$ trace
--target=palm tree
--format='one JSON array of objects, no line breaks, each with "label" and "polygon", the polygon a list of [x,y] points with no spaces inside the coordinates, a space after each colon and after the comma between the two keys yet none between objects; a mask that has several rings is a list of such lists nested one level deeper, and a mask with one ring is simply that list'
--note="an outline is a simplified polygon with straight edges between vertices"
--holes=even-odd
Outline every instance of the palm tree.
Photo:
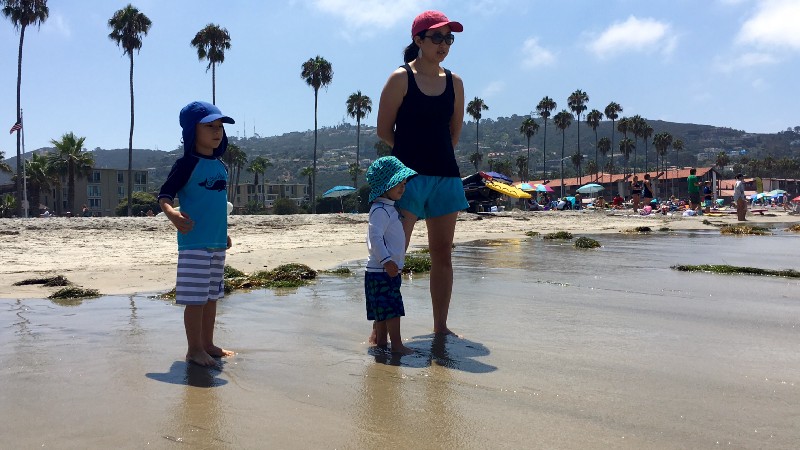
[{"label": "palm tree", "polygon": [[619,117],[619,113],[623,112],[623,108],[617,103],[612,101],[606,107],[604,111],[606,118],[612,120],[612,133],[610,145],[611,153],[611,168],[610,173],[614,174],[613,173],[613,159],[614,143],[615,121]]},{"label": "palm tree", "polygon": [[0,151],[0,172],[12,173],[13,171],[11,167],[5,160],[5,156],[3,151]]},{"label": "palm tree", "polygon": [[664,166],[664,170],[666,173],[666,164],[665,159],[669,148],[672,144],[673,139],[671,134],[667,132],[663,132],[655,135],[653,141],[654,146],[657,152],[657,156],[660,156],[662,159],[662,165]]},{"label": "palm tree", "polygon": [[[675,151],[676,159],[675,158],[676,177],[677,179],[678,169],[678,155],[684,148],[684,143],[682,139],[677,139],[673,141],[672,146]],[[675,179],[673,177],[672,188],[672,192],[674,196],[674,183]]]},{"label": "palm tree", "polygon": [[568,98],[568,108],[574,113],[576,118],[577,142],[577,147],[576,151],[580,154],[580,129],[581,115],[587,108],[586,104],[589,100],[588,96],[583,90],[578,89],[571,94]]},{"label": "palm tree", "polygon": [[62,175],[66,174],[68,186],[67,203],[67,207],[69,212],[75,213],[74,205],[75,193],[75,182],[77,177],[84,177],[89,175],[94,164],[92,155],[83,151],[83,145],[86,137],[77,138],[72,131],[63,135],[59,141],[51,140],[50,143],[56,148],[56,152],[49,155],[49,163],[59,171]]},{"label": "palm tree", "polygon": [[[469,156],[469,160],[471,164],[475,167],[476,172],[478,172],[480,164],[481,164],[483,157],[481,153],[476,151]],[[491,171],[491,166],[490,169]]]},{"label": "palm tree", "polygon": [[306,167],[300,170],[300,176],[305,176],[308,180],[308,184],[309,192],[311,192],[313,184],[313,179],[314,169],[311,167]]},{"label": "palm tree", "polygon": [[[645,145],[645,162],[644,169],[646,173],[648,170],[648,143],[649,139],[653,136],[654,130],[650,125],[645,122],[644,127],[642,131],[642,135]],[[658,168],[657,164],[655,168]]]},{"label": "palm tree", "polygon": [[724,152],[719,152],[716,156],[715,165],[720,168],[721,172],[727,164],[728,165],[730,161],[730,157]]},{"label": "palm tree", "polygon": [[544,122],[543,151],[543,165],[542,180],[546,179],[546,135],[547,123],[552,111],[556,109],[557,105],[555,101],[549,97],[545,95],[536,106],[537,113],[543,118]]},{"label": "palm tree", "polygon": [[[21,100],[21,77],[23,46],[26,28],[32,25],[39,27],[46,21],[49,15],[49,10],[47,6],[47,0],[0,0],[3,6],[2,11],[3,15],[11,21],[15,29],[19,30],[20,36],[18,49],[16,97],[16,123],[21,123],[22,119]],[[22,193],[21,176],[14,177],[15,183],[16,202],[18,210],[17,214],[22,216]],[[16,174],[22,174],[21,141],[19,131],[16,136]]]},{"label": "palm tree", "polygon": [[517,174],[521,181],[528,180],[528,158],[524,155],[519,155],[516,160]]},{"label": "palm tree", "polygon": [[227,29],[214,24],[209,24],[199,31],[191,41],[190,45],[196,48],[198,59],[202,61],[205,59],[208,61],[207,70],[212,69],[212,103],[215,104],[215,73],[216,65],[224,62],[225,51],[231,48],[231,39]]},{"label": "palm tree", "polygon": [[316,185],[317,163],[317,140],[318,126],[317,122],[318,104],[318,94],[320,87],[326,87],[332,82],[333,72],[332,65],[318,54],[315,58],[311,58],[301,65],[301,76],[309,86],[313,87],[314,93],[314,137],[313,164],[311,197],[312,213],[316,214]]},{"label": "palm tree", "polygon": [[360,90],[355,93],[351,94],[346,102],[347,106],[347,112],[349,116],[356,119],[357,123],[357,137],[356,160],[356,176],[354,179],[354,188],[358,188],[357,182],[358,174],[360,170],[360,121],[372,111],[372,104],[371,99],[367,96],[362,94]]},{"label": "palm tree", "polygon": [[564,160],[566,159],[564,155],[565,151],[565,130],[571,125],[573,118],[572,114],[566,110],[563,110],[554,116],[554,123],[562,132],[562,144],[561,161],[560,159],[561,167],[560,173],[561,181],[561,197],[564,197],[565,192],[564,185]]},{"label": "palm tree", "polygon": [[348,165],[348,173],[354,185],[357,185],[357,180],[359,176],[363,171],[362,170],[357,163],[352,163]]},{"label": "palm tree", "polygon": [[33,211],[37,211],[41,202],[40,195],[42,189],[49,189],[54,180],[53,173],[50,167],[47,156],[33,153],[30,160],[25,161],[26,166],[25,170],[29,192],[28,197]]},{"label": "palm tree", "polygon": [[631,152],[635,150],[635,142],[625,136],[619,143],[619,148],[624,157],[626,162],[626,167],[629,163]]},{"label": "palm tree", "polygon": [[602,121],[603,115],[599,110],[593,109],[587,114],[586,119],[586,123],[591,127],[595,134],[595,147],[596,151],[595,158],[595,168],[599,167],[598,156],[598,140],[597,129]]},{"label": "palm tree", "polygon": [[[616,130],[622,133],[625,139],[627,139],[627,134],[631,129],[631,123],[629,118],[623,117],[616,126]],[[623,174],[627,174],[627,163],[623,169]],[[612,144],[612,168],[613,166],[613,150],[614,148]],[[613,142],[613,137],[612,140]]]},{"label": "palm tree", "polygon": [[581,170],[584,157],[581,153],[577,152],[570,157],[570,158],[578,174],[578,184],[581,185],[582,172]]},{"label": "palm tree", "polygon": [[[608,137],[604,137],[599,140],[597,144],[599,152],[603,155],[605,161],[608,153],[611,149],[611,141]],[[602,166],[605,167],[606,163]]]},{"label": "palm tree", "polygon": [[527,140],[527,156],[526,160],[527,166],[525,172],[525,180],[528,181],[530,176],[530,143],[531,137],[539,130],[539,126],[533,118],[527,117],[522,123],[519,130],[521,134],[525,136]]},{"label": "palm tree", "polygon": [[107,23],[112,30],[108,37],[118,44],[123,50],[123,54],[129,56],[130,67],[129,76],[130,100],[130,119],[127,179],[127,200],[128,206],[127,215],[132,216],[132,192],[133,188],[132,169],[132,142],[134,131],[134,86],[133,82],[134,64],[133,51],[139,52],[142,46],[142,37],[147,34],[152,24],[150,19],[130,4],[124,8],[117,11]]},{"label": "palm tree", "polygon": [[235,203],[236,194],[238,193],[240,175],[243,167],[244,167],[248,160],[246,153],[235,143],[229,142],[227,146],[227,149],[223,156],[223,160],[229,169],[229,184],[233,186],[233,188],[228,190],[228,202]]},{"label": "palm tree", "polygon": [[251,160],[247,169],[250,172],[254,174],[254,179],[253,183],[254,189],[256,196],[258,202],[260,198],[262,206],[264,203],[264,191],[259,194],[258,190],[260,185],[259,182],[259,175],[263,175],[267,169],[267,168],[272,166],[272,163],[266,158],[262,156],[258,156]]},{"label": "palm tree", "polygon": [[638,138],[641,137],[644,131],[646,124],[645,120],[641,116],[637,114],[629,119],[628,130],[632,132],[634,137],[633,165],[633,169],[632,173],[636,174],[637,170],[636,161],[637,161],[636,148],[637,143],[638,145]]},{"label": "palm tree", "polygon": [[476,152],[480,154],[479,145],[479,127],[478,129],[479,121],[482,116],[482,111],[489,109],[482,99],[476,97],[467,104],[466,112],[476,121]]},{"label": "palm tree", "polygon": [[378,157],[387,156],[391,155],[391,152],[392,148],[382,140],[378,140],[374,145],[374,148]]}]

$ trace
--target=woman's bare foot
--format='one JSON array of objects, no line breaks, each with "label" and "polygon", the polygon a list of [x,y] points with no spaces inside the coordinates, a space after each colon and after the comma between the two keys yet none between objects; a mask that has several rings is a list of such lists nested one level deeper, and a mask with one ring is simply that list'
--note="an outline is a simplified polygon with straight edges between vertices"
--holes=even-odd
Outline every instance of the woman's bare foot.
[{"label": "woman's bare foot", "polygon": [[452,335],[457,336],[456,333],[455,333],[445,326],[444,328],[440,329],[434,329],[434,334],[441,335]]},{"label": "woman's bare foot", "polygon": [[211,367],[216,365],[218,363],[207,352],[203,351],[194,351],[192,352],[187,352],[186,356],[186,360],[192,363],[205,367]]},{"label": "woman's bare foot", "polygon": [[415,350],[405,346],[401,343],[397,344],[392,344],[391,351],[394,354],[408,355],[416,353]]},{"label": "woman's bare foot", "polygon": [[227,357],[234,356],[235,352],[218,347],[214,345],[206,347],[205,351],[212,357]]}]

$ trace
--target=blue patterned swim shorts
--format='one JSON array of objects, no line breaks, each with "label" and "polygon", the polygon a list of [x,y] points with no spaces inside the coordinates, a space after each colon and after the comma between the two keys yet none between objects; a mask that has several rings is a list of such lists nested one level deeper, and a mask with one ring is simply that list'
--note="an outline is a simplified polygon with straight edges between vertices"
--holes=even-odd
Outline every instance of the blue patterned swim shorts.
[{"label": "blue patterned swim shorts", "polygon": [[391,278],[386,272],[365,272],[365,288],[367,319],[370,320],[380,321],[405,316],[404,307],[400,290],[402,276],[400,275]]}]

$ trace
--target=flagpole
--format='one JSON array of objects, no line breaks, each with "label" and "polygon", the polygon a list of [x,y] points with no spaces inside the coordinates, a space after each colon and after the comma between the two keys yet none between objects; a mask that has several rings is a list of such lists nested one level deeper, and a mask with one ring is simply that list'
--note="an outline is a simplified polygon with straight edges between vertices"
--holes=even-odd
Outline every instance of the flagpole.
[{"label": "flagpole", "polygon": [[[27,218],[29,217],[29,206],[27,196],[27,181],[25,163],[25,155],[24,126],[22,126],[18,131],[21,135],[22,152],[21,157],[22,157],[23,181],[23,201],[24,217]],[[23,125],[23,113],[21,108],[20,111],[20,125]]]}]

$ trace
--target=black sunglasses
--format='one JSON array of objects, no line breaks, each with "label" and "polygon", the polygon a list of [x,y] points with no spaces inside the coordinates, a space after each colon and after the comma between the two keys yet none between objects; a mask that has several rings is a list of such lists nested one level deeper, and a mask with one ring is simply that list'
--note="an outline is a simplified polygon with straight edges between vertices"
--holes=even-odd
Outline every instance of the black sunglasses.
[{"label": "black sunglasses", "polygon": [[444,35],[440,33],[435,33],[432,35],[425,35],[421,38],[430,38],[431,42],[436,45],[440,44],[444,42],[448,45],[452,45],[454,41],[455,37],[452,33],[447,33],[449,34]]}]

